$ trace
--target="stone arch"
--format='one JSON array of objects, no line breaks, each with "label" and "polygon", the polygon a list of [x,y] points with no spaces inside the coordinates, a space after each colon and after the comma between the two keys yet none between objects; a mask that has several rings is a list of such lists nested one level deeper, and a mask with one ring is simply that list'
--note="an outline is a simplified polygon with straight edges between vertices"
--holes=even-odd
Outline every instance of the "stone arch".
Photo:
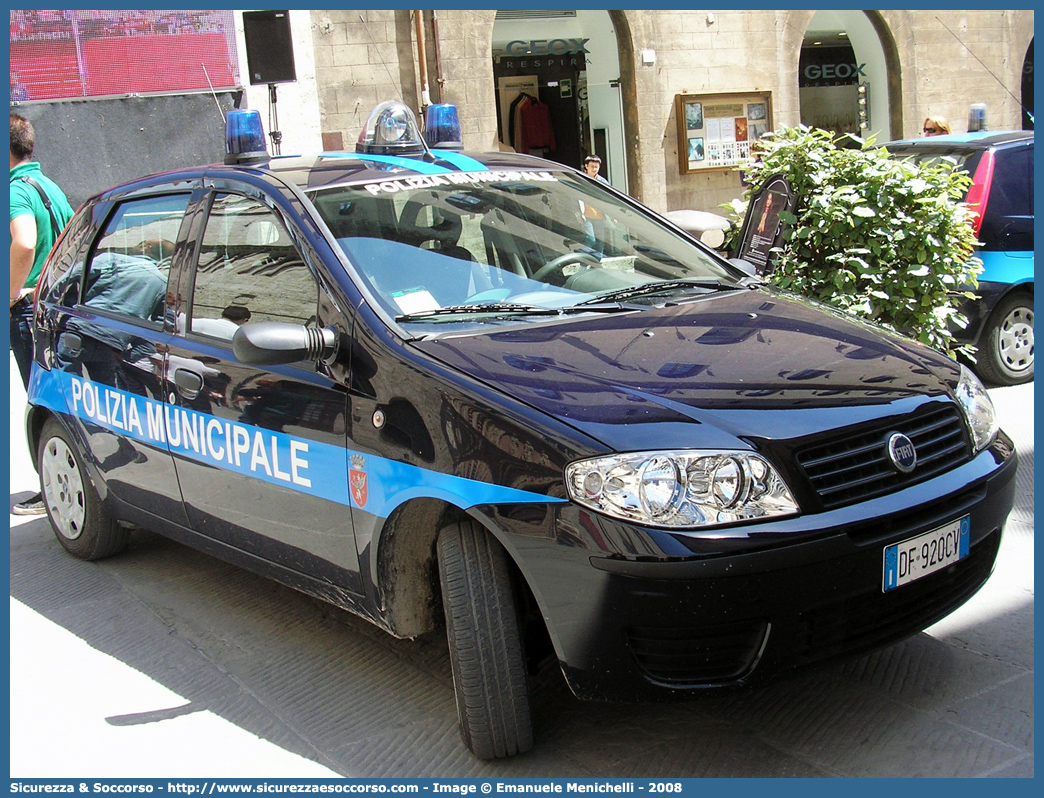
[{"label": "stone arch", "polygon": [[1033,77],[1034,55],[1034,40],[1031,38],[1023,60],[1021,87],[1021,98],[1022,112],[1021,117],[1023,129],[1034,130],[1034,84]]},{"label": "stone arch", "polygon": [[631,27],[627,18],[627,12],[622,10],[609,10],[608,13],[616,33],[619,59],[621,88],[624,112],[623,117],[627,175],[630,194],[641,201],[642,185],[641,162],[639,155],[639,140],[638,101],[634,59],[634,49]]},{"label": "stone arch", "polygon": [[[803,46],[813,46],[812,41],[828,41],[827,37],[832,35],[835,44],[851,49],[864,72],[860,74],[858,81],[869,84],[869,127],[863,132],[876,133],[879,142],[901,137],[903,128],[902,73],[899,51],[889,23],[880,11],[843,11],[794,12],[799,14],[795,27],[801,31],[801,45],[793,50],[791,65],[800,85],[804,77],[801,73],[802,50]],[[801,102],[799,97],[799,116]]]}]

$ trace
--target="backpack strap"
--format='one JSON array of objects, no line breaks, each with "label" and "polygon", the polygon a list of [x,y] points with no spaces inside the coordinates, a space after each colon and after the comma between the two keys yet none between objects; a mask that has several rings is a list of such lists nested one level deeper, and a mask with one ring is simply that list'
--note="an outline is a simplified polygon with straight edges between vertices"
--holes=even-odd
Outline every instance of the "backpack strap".
[{"label": "backpack strap", "polygon": [[23,182],[28,184],[34,188],[40,196],[51,222],[52,231],[54,240],[57,241],[62,229],[59,225],[53,210],[51,201],[42,186],[34,178],[27,176],[21,176],[19,179]]}]

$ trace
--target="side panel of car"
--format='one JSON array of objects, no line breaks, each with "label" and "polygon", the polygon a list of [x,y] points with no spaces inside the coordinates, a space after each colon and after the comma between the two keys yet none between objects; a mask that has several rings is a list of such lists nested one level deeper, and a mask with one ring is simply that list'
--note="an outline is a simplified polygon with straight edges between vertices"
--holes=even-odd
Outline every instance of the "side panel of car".
[{"label": "side panel of car", "polygon": [[441,527],[470,514],[501,542],[517,563],[520,540],[511,537],[481,509],[486,506],[499,506],[513,517],[528,519],[528,533],[553,546],[553,508],[565,502],[561,471],[568,459],[599,449],[592,440],[579,450],[585,437],[522,403],[463,376],[435,360],[392,338],[372,308],[361,306],[357,316],[352,355],[350,438],[353,515],[365,579],[371,584],[388,628],[398,635],[414,636],[430,629],[434,623],[435,541]]},{"label": "side panel of car", "polygon": [[268,192],[237,183],[210,181],[212,190],[191,267],[181,277],[175,336],[167,359],[168,439],[184,493],[189,523],[198,532],[247,553],[328,584],[338,604],[354,603],[349,596],[337,597],[337,591],[359,592],[359,572],[349,504],[345,446],[347,397],[342,378],[309,362],[275,367],[248,366],[235,360],[230,343],[238,324],[250,321],[285,321],[311,326],[333,325],[346,335],[348,319],[327,300],[312,259],[301,249],[301,234]]}]

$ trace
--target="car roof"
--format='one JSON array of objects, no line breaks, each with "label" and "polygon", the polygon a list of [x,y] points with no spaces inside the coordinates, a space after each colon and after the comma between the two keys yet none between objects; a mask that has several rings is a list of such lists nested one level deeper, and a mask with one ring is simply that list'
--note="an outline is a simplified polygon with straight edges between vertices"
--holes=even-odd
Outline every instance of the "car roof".
[{"label": "car roof", "polygon": [[982,131],[978,132],[950,134],[912,139],[899,140],[883,144],[884,148],[891,149],[899,148],[908,149],[931,149],[944,148],[951,149],[955,147],[978,150],[983,150],[998,146],[1034,141],[1034,131]]},{"label": "car roof", "polygon": [[467,153],[459,151],[433,150],[434,160],[420,157],[377,155],[340,151],[301,156],[277,156],[269,160],[250,164],[214,167],[213,171],[219,171],[224,167],[236,172],[242,168],[261,169],[305,190],[315,189],[348,183],[395,179],[461,172],[484,171],[532,171],[564,170],[568,167],[532,156],[510,153]]},{"label": "car roof", "polygon": [[306,191],[348,183],[396,179],[461,172],[490,171],[529,172],[567,169],[561,164],[553,163],[533,156],[511,153],[465,153],[460,150],[431,150],[435,158],[373,155],[353,152],[326,152],[313,156],[274,158],[267,163],[267,170]]},{"label": "car roof", "polygon": [[513,153],[469,153],[453,150],[434,149],[434,158],[367,154],[344,151],[332,151],[308,155],[275,156],[230,164],[215,163],[139,177],[100,192],[96,197],[113,197],[151,185],[160,185],[207,176],[214,178],[259,177],[294,185],[306,192],[359,182],[391,180],[466,172],[495,172],[514,173],[504,179],[517,179],[526,173],[554,171],[578,172],[571,167],[529,155]]}]

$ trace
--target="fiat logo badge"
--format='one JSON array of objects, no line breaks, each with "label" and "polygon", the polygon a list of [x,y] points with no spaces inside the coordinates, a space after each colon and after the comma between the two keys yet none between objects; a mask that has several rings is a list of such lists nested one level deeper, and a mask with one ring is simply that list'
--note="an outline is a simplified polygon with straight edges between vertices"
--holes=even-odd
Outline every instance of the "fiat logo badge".
[{"label": "fiat logo badge", "polygon": [[887,441],[887,450],[888,456],[892,463],[899,472],[906,474],[914,470],[917,463],[917,453],[913,443],[906,435],[898,432],[890,435]]}]

